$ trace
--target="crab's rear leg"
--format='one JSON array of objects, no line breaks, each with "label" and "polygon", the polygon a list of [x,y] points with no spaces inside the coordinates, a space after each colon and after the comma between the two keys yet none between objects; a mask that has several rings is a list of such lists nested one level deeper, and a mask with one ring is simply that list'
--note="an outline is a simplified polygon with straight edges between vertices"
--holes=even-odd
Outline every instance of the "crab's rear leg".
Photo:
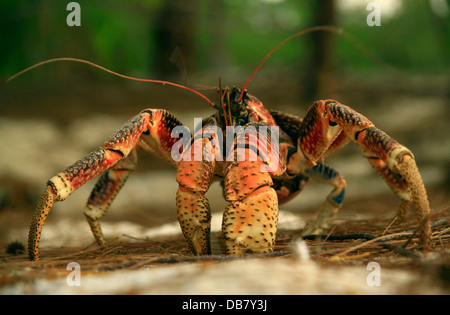
[{"label": "crab's rear leg", "polygon": [[330,221],[336,216],[343,203],[346,187],[346,182],[343,176],[337,172],[337,171],[323,163],[318,163],[314,166],[303,173],[320,182],[333,186],[334,188],[329,194],[319,211],[314,221],[305,228],[302,235],[317,234],[329,227]]},{"label": "crab's rear leg", "polygon": [[106,213],[114,199],[128,178],[130,174],[135,168],[137,161],[137,157],[136,150],[132,150],[128,156],[118,162],[112,167],[103,173],[98,180],[92,191],[85,208],[84,213],[93,234],[98,244],[102,247],[106,247],[106,242],[101,229],[100,220]]}]

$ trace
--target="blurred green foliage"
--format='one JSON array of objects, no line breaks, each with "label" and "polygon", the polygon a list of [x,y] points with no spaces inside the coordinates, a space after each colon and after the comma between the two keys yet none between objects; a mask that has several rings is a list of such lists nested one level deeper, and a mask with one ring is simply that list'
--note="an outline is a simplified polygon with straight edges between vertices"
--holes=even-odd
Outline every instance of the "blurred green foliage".
[{"label": "blurred green foliage", "polygon": [[[82,8],[81,27],[69,27],[66,23],[66,5],[71,1],[51,0],[1,0],[0,8],[0,77],[5,78],[37,62],[56,57],[77,57],[87,59],[119,72],[131,75],[150,77],[155,74],[155,53],[158,44],[154,36],[155,23],[165,2],[161,0],[127,0],[77,1]],[[197,0],[190,1],[186,13],[195,15],[194,59],[193,69],[187,69],[188,72],[234,69],[253,69],[270,50],[287,37],[314,24],[313,0]],[[365,5],[344,8],[337,0],[336,13],[338,26],[342,28],[376,57],[403,71],[415,73],[443,73],[449,70],[450,13],[437,14],[430,6],[431,0],[396,0],[400,6],[394,14],[386,19],[382,12],[380,27],[369,27],[366,23],[367,11]],[[337,69],[350,69],[354,71],[377,71],[379,65],[363,54],[344,38],[340,37],[336,41],[336,49],[329,52],[335,55]],[[271,58],[269,67],[303,67],[309,64],[310,34],[288,43]],[[69,66],[63,66],[60,70],[70,74]],[[449,7],[448,1],[442,0],[445,6]],[[33,74],[28,74],[27,78],[33,78]]]}]

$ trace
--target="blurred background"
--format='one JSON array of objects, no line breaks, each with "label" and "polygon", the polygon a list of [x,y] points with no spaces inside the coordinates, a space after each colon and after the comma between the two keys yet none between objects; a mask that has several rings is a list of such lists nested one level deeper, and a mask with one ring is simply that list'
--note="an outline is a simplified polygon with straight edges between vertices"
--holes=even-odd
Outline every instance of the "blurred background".
[{"label": "blurred background", "polygon": [[[7,83],[6,79],[27,67],[44,60],[57,57],[74,57],[88,60],[120,73],[137,77],[168,80],[195,88],[216,102],[219,77],[224,85],[241,87],[267,53],[290,35],[315,25],[334,25],[346,31],[343,36],[325,32],[310,33],[290,41],[269,58],[248,86],[249,93],[259,98],[267,107],[303,116],[314,100],[334,98],[364,114],[383,130],[413,151],[429,192],[432,209],[439,210],[449,206],[450,169],[449,108],[450,32],[450,0],[378,0],[381,26],[368,26],[367,0],[202,0],[180,1],[173,0],[77,1],[81,9],[81,26],[67,26],[67,1],[55,0],[1,0],[0,7],[0,240],[26,239],[26,232],[10,235],[11,228],[27,228],[35,205],[48,179],[99,146],[130,117],[147,108],[164,108],[175,114],[184,123],[192,129],[194,118],[213,114],[208,104],[189,92],[169,86],[135,82],[116,77],[84,64],[69,62],[52,63],[33,70]],[[127,220],[151,227],[176,220],[175,199],[175,171],[157,159],[141,154],[138,169],[118,196],[104,220]],[[341,218],[384,213],[393,217],[398,203],[386,184],[380,179],[361,156],[357,146],[351,144],[327,162],[346,176],[349,187]],[[311,182],[303,193],[282,208],[300,215],[313,215],[331,189]],[[56,205],[48,221],[69,217],[83,220],[83,209],[94,181],[83,187],[64,202]],[[209,195],[214,212],[220,212],[225,206],[219,185],[214,184]]]}]

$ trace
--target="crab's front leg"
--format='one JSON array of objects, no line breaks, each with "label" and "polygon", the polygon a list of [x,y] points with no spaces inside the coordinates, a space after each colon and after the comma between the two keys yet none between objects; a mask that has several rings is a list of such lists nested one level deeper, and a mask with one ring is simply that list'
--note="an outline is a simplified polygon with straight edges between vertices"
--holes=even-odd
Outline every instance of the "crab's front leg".
[{"label": "crab's front leg", "polygon": [[176,197],[177,213],[177,217],[185,239],[194,255],[207,255],[211,254],[210,238],[211,220],[211,214],[209,202],[205,195],[209,188],[213,179],[215,172],[215,157],[212,151],[218,149],[215,145],[213,150],[212,139],[203,138],[203,132],[216,124],[211,119],[211,125],[207,125],[202,129],[198,130],[192,139],[188,148],[184,150],[182,160],[178,162],[177,181],[179,185]]},{"label": "crab's front leg", "polygon": [[291,173],[301,172],[312,167],[326,156],[348,142],[348,138],[362,147],[363,154],[382,176],[397,196],[402,200],[399,212],[400,217],[404,215],[412,199],[416,205],[420,236],[422,246],[426,248],[430,235],[430,227],[429,218],[430,208],[425,188],[412,153],[405,147],[374,126],[372,122],[362,115],[349,107],[333,100],[317,101],[310,109],[301,124],[299,132],[297,152],[291,156],[287,169]]},{"label": "crab's front leg", "polygon": [[223,216],[222,231],[224,236],[226,253],[232,255],[236,255],[248,253],[262,253],[274,251],[278,219],[278,197],[273,185],[272,175],[281,175],[285,170],[285,163],[279,154],[278,142],[273,138],[277,133],[271,128],[271,133],[265,133],[258,123],[254,125],[249,124],[243,129],[237,131],[235,141],[231,153],[232,161],[227,162],[224,183],[224,192],[226,200],[231,203],[226,207]]},{"label": "crab's front leg", "polygon": [[163,156],[169,159],[172,144],[170,135],[173,127],[181,124],[174,116],[164,110],[145,110],[131,119],[125,124],[100,148],[92,152],[49,180],[46,188],[37,206],[32,219],[28,239],[28,251],[30,260],[39,260],[39,241],[44,223],[52,207],[55,202],[64,200],[77,189],[94,177],[103,173],[94,188],[85,209],[85,214],[95,238],[100,245],[104,247],[105,243],[99,224],[99,220],[107,210],[130,173],[134,169],[136,162],[136,148],[140,147]]},{"label": "crab's front leg", "polygon": [[[226,253],[229,255],[236,255],[248,253],[259,253],[272,252],[274,248],[276,236],[278,219],[278,201],[276,191],[271,187],[273,184],[272,179],[269,173],[261,171],[262,162],[258,157],[258,161],[234,161],[229,163],[226,170],[226,176],[224,181],[225,197],[231,203],[226,208],[223,215],[222,231],[224,236]],[[244,149],[248,151],[252,149]]]},{"label": "crab's front leg", "polygon": [[214,170],[213,163],[209,162],[203,162],[193,161],[191,162],[180,162],[179,165],[177,178],[179,185],[176,197],[177,203],[177,217],[185,239],[194,255],[207,255],[211,254],[210,238],[211,220],[211,212],[209,202],[205,195],[210,185],[210,181],[209,177],[214,175]]},{"label": "crab's front leg", "polygon": [[43,193],[34,213],[30,227],[28,238],[28,254],[30,260],[39,260],[39,242],[43,226],[47,217],[55,202],[64,200],[78,188],[91,179],[111,167],[123,158],[124,153],[118,149],[108,148],[103,147],[92,152],[85,157],[52,178],[48,181],[46,190]]}]

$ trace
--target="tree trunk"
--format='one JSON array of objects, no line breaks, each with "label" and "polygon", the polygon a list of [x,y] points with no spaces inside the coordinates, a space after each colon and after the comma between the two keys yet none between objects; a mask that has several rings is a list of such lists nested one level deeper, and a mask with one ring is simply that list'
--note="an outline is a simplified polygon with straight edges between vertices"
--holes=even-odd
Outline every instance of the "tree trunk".
[{"label": "tree trunk", "polygon": [[154,26],[155,45],[156,54],[154,66],[159,79],[179,79],[181,71],[181,81],[185,81],[185,75],[186,71],[194,71],[194,40],[196,21],[196,12],[197,2],[193,1],[165,0]]},{"label": "tree trunk", "polygon": [[[336,56],[335,45],[335,34],[321,31],[312,33],[312,45],[310,66],[306,74],[305,87],[305,97],[307,101],[332,97],[335,90],[335,60]],[[318,0],[312,2],[313,16],[313,25],[336,25],[336,11],[335,0]]]}]

